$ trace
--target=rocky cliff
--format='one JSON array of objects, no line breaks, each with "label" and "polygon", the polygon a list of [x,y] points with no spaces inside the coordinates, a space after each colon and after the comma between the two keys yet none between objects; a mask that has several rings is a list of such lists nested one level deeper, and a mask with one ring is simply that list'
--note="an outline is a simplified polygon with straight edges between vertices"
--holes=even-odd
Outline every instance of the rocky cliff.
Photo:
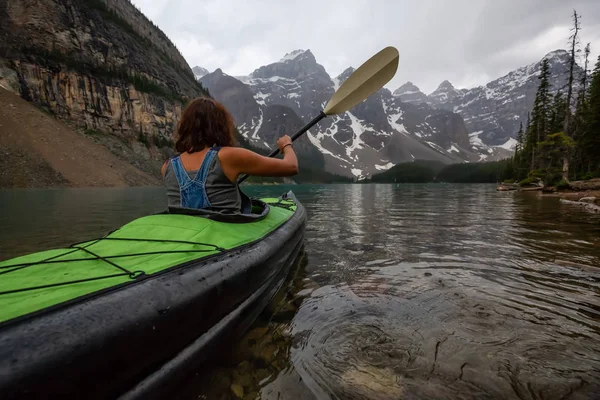
[{"label": "rocky cliff", "polygon": [[168,145],[185,101],[206,93],[183,57],[166,35],[127,0],[0,0],[0,85],[67,121],[82,131],[109,133],[101,141],[115,152],[132,161],[138,167],[156,174],[165,155],[151,149]]},{"label": "rocky cliff", "polygon": [[118,157],[103,146],[95,143],[93,137],[102,134],[86,135],[79,134],[64,122],[57,119],[16,95],[0,87],[0,189],[10,188],[71,187],[143,186],[157,185],[161,182],[154,177],[135,168],[131,163]]}]

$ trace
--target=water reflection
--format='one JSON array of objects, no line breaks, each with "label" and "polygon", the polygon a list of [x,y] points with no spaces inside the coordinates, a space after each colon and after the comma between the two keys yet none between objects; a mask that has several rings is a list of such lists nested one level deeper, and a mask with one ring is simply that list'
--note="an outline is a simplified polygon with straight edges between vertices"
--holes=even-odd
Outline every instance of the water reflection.
[{"label": "water reflection", "polygon": [[151,213],[163,211],[166,206],[165,191],[161,188],[97,188],[75,189],[21,189],[0,191],[0,255],[0,260],[14,257],[31,252],[64,246],[73,243],[102,236],[135,218]]}]

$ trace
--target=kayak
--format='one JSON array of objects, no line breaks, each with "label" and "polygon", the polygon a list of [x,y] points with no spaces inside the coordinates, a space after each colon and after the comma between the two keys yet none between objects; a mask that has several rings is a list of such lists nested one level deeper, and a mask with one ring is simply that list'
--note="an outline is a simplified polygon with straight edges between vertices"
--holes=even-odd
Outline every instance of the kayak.
[{"label": "kayak", "polygon": [[2,399],[23,398],[163,398],[191,368],[199,367],[220,349],[245,332],[283,284],[303,245],[306,211],[291,191],[278,198],[252,199],[252,214],[245,216],[225,216],[218,214],[168,211],[135,219],[103,237],[62,248],[43,251],[0,262],[0,391]]}]

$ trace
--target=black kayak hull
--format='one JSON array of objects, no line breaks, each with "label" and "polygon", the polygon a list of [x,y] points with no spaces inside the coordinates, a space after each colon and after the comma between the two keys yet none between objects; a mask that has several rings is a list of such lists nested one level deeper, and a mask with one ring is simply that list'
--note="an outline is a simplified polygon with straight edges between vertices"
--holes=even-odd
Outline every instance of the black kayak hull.
[{"label": "black kayak hull", "polygon": [[0,399],[68,398],[102,399],[109,398],[163,398],[190,369],[199,367],[223,345],[233,341],[249,327],[282,285],[302,246],[306,219],[306,210],[299,202],[292,218],[260,241],[225,253],[177,267],[124,288],[116,288],[31,318],[22,318],[0,330]]}]

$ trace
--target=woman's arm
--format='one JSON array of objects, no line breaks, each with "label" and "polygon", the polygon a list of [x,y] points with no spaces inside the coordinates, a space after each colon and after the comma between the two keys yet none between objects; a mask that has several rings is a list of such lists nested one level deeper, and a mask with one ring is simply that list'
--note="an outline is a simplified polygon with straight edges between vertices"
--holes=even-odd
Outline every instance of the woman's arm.
[{"label": "woman's arm", "polygon": [[233,182],[238,179],[239,175],[244,174],[255,176],[292,176],[298,174],[298,161],[292,145],[291,139],[286,135],[278,140],[277,144],[284,156],[282,159],[266,157],[246,149],[238,147],[224,147],[219,153],[223,170],[226,176]]}]

